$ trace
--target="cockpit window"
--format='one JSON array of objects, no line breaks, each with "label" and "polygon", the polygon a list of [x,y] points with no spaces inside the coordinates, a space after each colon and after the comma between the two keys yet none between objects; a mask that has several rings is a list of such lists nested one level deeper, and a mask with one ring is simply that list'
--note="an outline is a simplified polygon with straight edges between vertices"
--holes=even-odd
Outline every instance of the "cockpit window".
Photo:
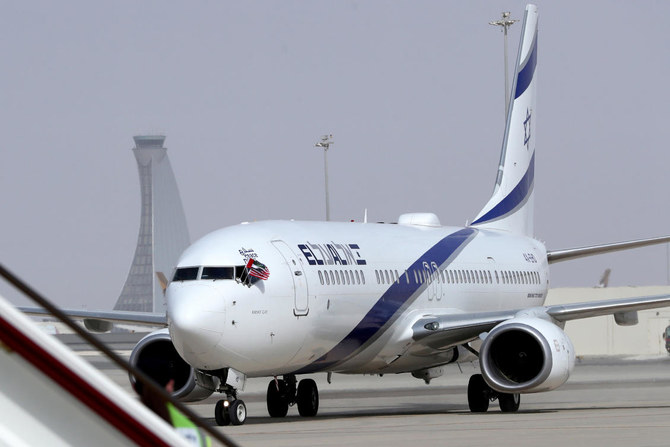
[{"label": "cockpit window", "polygon": [[196,280],[197,279],[199,267],[187,267],[183,268],[177,268],[174,275],[173,280],[174,281]]},{"label": "cockpit window", "polygon": [[231,280],[235,277],[234,273],[235,269],[234,267],[204,267],[201,276],[201,280]]}]

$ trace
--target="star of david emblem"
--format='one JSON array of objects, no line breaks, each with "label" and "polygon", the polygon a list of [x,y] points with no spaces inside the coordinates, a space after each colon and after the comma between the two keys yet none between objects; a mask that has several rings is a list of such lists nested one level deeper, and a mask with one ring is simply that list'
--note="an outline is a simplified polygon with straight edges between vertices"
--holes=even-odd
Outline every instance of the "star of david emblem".
[{"label": "star of david emblem", "polygon": [[526,147],[528,151],[529,149],[528,145],[530,141],[531,135],[531,119],[532,113],[527,108],[526,118],[523,123],[524,125],[524,144]]}]

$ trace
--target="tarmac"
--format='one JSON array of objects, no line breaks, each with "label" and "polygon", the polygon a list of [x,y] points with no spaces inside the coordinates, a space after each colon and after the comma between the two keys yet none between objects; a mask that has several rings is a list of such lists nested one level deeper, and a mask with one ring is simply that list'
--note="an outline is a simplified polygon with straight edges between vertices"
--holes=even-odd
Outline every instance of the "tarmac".
[{"label": "tarmac", "polygon": [[[518,413],[502,413],[494,401],[486,414],[469,413],[466,395],[467,382],[471,374],[477,372],[475,365],[448,365],[444,376],[433,380],[429,385],[408,375],[364,376],[333,375],[331,384],[327,384],[325,374],[314,376],[319,386],[320,406],[318,416],[311,418],[300,418],[295,407],[290,409],[287,417],[279,419],[270,418],[267,413],[264,395],[269,379],[249,379],[244,390],[238,396],[246,402],[249,416],[243,426],[216,427],[242,446],[366,446],[374,445],[412,447],[442,445],[497,446],[670,446],[670,355],[641,357],[589,358],[580,360],[567,383],[555,391],[523,395]],[[66,342],[128,392],[132,392],[126,376],[98,354],[71,340]],[[190,406],[207,422],[214,425],[213,408],[218,396],[214,396]],[[112,340],[112,347],[125,357],[129,355],[136,337]]]}]

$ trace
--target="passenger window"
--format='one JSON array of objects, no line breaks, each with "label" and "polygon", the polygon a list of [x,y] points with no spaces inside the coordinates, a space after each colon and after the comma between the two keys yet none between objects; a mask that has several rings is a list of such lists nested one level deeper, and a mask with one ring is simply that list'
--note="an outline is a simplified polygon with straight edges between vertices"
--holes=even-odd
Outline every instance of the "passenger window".
[{"label": "passenger window", "polygon": [[321,285],[324,285],[324,279],[321,271],[319,269],[318,274],[320,281]]},{"label": "passenger window", "polygon": [[388,284],[392,283],[391,282],[389,278],[389,274],[388,270],[385,270],[384,272],[387,285]]},{"label": "passenger window", "polygon": [[358,284],[360,284],[360,279],[358,271],[354,271],[356,280],[357,285]]},{"label": "passenger window", "polygon": [[201,279],[214,280],[230,280],[234,279],[234,267],[203,267]]},{"label": "passenger window", "polygon": [[380,279],[378,270],[375,270],[376,279],[378,284],[380,284]]},{"label": "passenger window", "polygon": [[336,282],[335,281],[335,276],[334,276],[332,271],[330,271],[328,272],[330,276],[332,286],[333,284],[334,286]]},{"label": "passenger window", "polygon": [[365,279],[364,272],[362,271],[360,271],[361,279],[362,284],[365,285]]}]

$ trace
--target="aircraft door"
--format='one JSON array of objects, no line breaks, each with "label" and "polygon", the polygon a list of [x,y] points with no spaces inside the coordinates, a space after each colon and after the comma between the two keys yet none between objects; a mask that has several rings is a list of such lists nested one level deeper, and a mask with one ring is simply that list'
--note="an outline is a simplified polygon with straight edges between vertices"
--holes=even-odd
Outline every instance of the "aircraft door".
[{"label": "aircraft door", "polygon": [[275,240],[271,242],[280,253],[284,259],[288,268],[293,282],[294,298],[294,315],[301,316],[307,315],[309,311],[308,300],[308,289],[301,258],[296,256],[290,248],[284,241],[279,240]]}]

